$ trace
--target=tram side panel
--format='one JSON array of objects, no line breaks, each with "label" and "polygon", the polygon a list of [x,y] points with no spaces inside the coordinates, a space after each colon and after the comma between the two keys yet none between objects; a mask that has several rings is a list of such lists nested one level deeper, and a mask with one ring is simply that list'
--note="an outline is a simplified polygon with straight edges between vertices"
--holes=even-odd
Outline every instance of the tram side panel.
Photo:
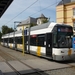
[{"label": "tram side panel", "polygon": [[8,47],[13,49],[13,37],[11,37],[10,39],[9,37],[9,42]]},{"label": "tram side panel", "polygon": [[[30,35],[30,53],[33,54],[38,55],[36,56],[48,57],[52,57],[52,33],[48,33],[46,34],[41,34],[35,35],[37,34],[33,35]],[[27,51],[28,49],[28,40],[27,42]]]},{"label": "tram side panel", "polygon": [[17,50],[18,50],[22,51],[23,49],[22,37],[21,35],[20,37],[16,37],[17,39],[16,38],[17,43],[16,46]]}]

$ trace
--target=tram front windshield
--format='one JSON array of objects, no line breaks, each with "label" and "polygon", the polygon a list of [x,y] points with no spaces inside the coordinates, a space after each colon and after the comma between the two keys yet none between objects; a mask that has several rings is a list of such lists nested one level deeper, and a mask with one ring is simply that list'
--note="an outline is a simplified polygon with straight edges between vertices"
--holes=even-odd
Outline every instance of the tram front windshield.
[{"label": "tram front windshield", "polygon": [[53,46],[60,48],[71,48],[72,46],[72,36],[73,34],[72,27],[64,26],[58,26],[57,29],[57,33],[56,42],[57,46],[55,45]]}]

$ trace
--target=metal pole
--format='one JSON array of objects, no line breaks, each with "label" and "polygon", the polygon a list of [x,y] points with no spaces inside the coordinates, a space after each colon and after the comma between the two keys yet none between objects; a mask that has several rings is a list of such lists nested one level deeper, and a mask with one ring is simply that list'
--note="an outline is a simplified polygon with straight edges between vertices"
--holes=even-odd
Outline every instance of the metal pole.
[{"label": "metal pole", "polygon": [[28,43],[28,53],[30,53],[30,27],[31,23],[29,26],[29,32]]},{"label": "metal pole", "polygon": [[16,48],[16,44],[15,33],[16,29],[15,24],[18,23],[22,23],[18,21],[15,21],[14,24],[14,49],[16,49],[15,46]]},{"label": "metal pole", "polygon": [[23,28],[23,33],[22,31],[23,35],[23,55],[25,55],[24,52],[24,48],[25,50],[24,45],[25,47],[24,40],[25,42],[24,33],[24,25]]},{"label": "metal pole", "polygon": [[15,48],[15,21],[14,23],[14,50]]}]

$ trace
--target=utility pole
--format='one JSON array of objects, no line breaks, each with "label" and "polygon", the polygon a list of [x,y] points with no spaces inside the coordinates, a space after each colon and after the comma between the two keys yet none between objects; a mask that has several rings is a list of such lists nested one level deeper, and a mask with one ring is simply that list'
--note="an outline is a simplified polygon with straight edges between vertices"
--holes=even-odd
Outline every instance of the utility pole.
[{"label": "utility pole", "polygon": [[29,34],[28,39],[28,53],[30,53],[30,29],[31,23],[29,26],[29,31],[28,29],[29,33],[28,36]]},{"label": "utility pole", "polygon": [[24,40],[25,42],[24,33],[24,24],[23,26],[23,33],[22,31],[23,37],[23,55],[25,55],[24,51],[25,49],[24,45],[25,46]]},{"label": "utility pole", "polygon": [[16,26],[15,28],[17,22],[18,23],[22,23],[19,21],[14,21],[14,49],[16,49],[16,41],[15,36]]}]

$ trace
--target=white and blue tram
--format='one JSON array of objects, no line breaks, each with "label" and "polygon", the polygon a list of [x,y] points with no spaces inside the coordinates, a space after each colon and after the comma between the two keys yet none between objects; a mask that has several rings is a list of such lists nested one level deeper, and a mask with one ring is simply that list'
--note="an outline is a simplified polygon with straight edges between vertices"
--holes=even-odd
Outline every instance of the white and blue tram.
[{"label": "white and blue tram", "polygon": [[[35,54],[35,55],[47,58],[52,58],[54,60],[61,61],[74,59],[75,57],[75,52],[72,48],[72,42],[73,30],[71,26],[69,25],[55,23],[51,23],[50,22],[40,25],[32,27],[29,29],[30,28],[25,29],[25,36],[24,34],[25,42],[24,40],[25,44],[25,52],[29,52],[31,54]],[[20,31],[18,31],[14,33],[13,31],[13,36],[11,36],[10,33],[8,37],[5,38],[5,34],[4,37],[2,35],[2,42],[3,40],[2,44],[5,43],[5,39],[7,39],[9,45],[9,38],[10,35],[10,40],[11,39],[13,40],[11,41],[10,42],[15,45],[11,45],[13,46],[10,48],[15,48],[19,50],[22,50],[23,49],[22,38],[22,31],[18,32]]]}]

